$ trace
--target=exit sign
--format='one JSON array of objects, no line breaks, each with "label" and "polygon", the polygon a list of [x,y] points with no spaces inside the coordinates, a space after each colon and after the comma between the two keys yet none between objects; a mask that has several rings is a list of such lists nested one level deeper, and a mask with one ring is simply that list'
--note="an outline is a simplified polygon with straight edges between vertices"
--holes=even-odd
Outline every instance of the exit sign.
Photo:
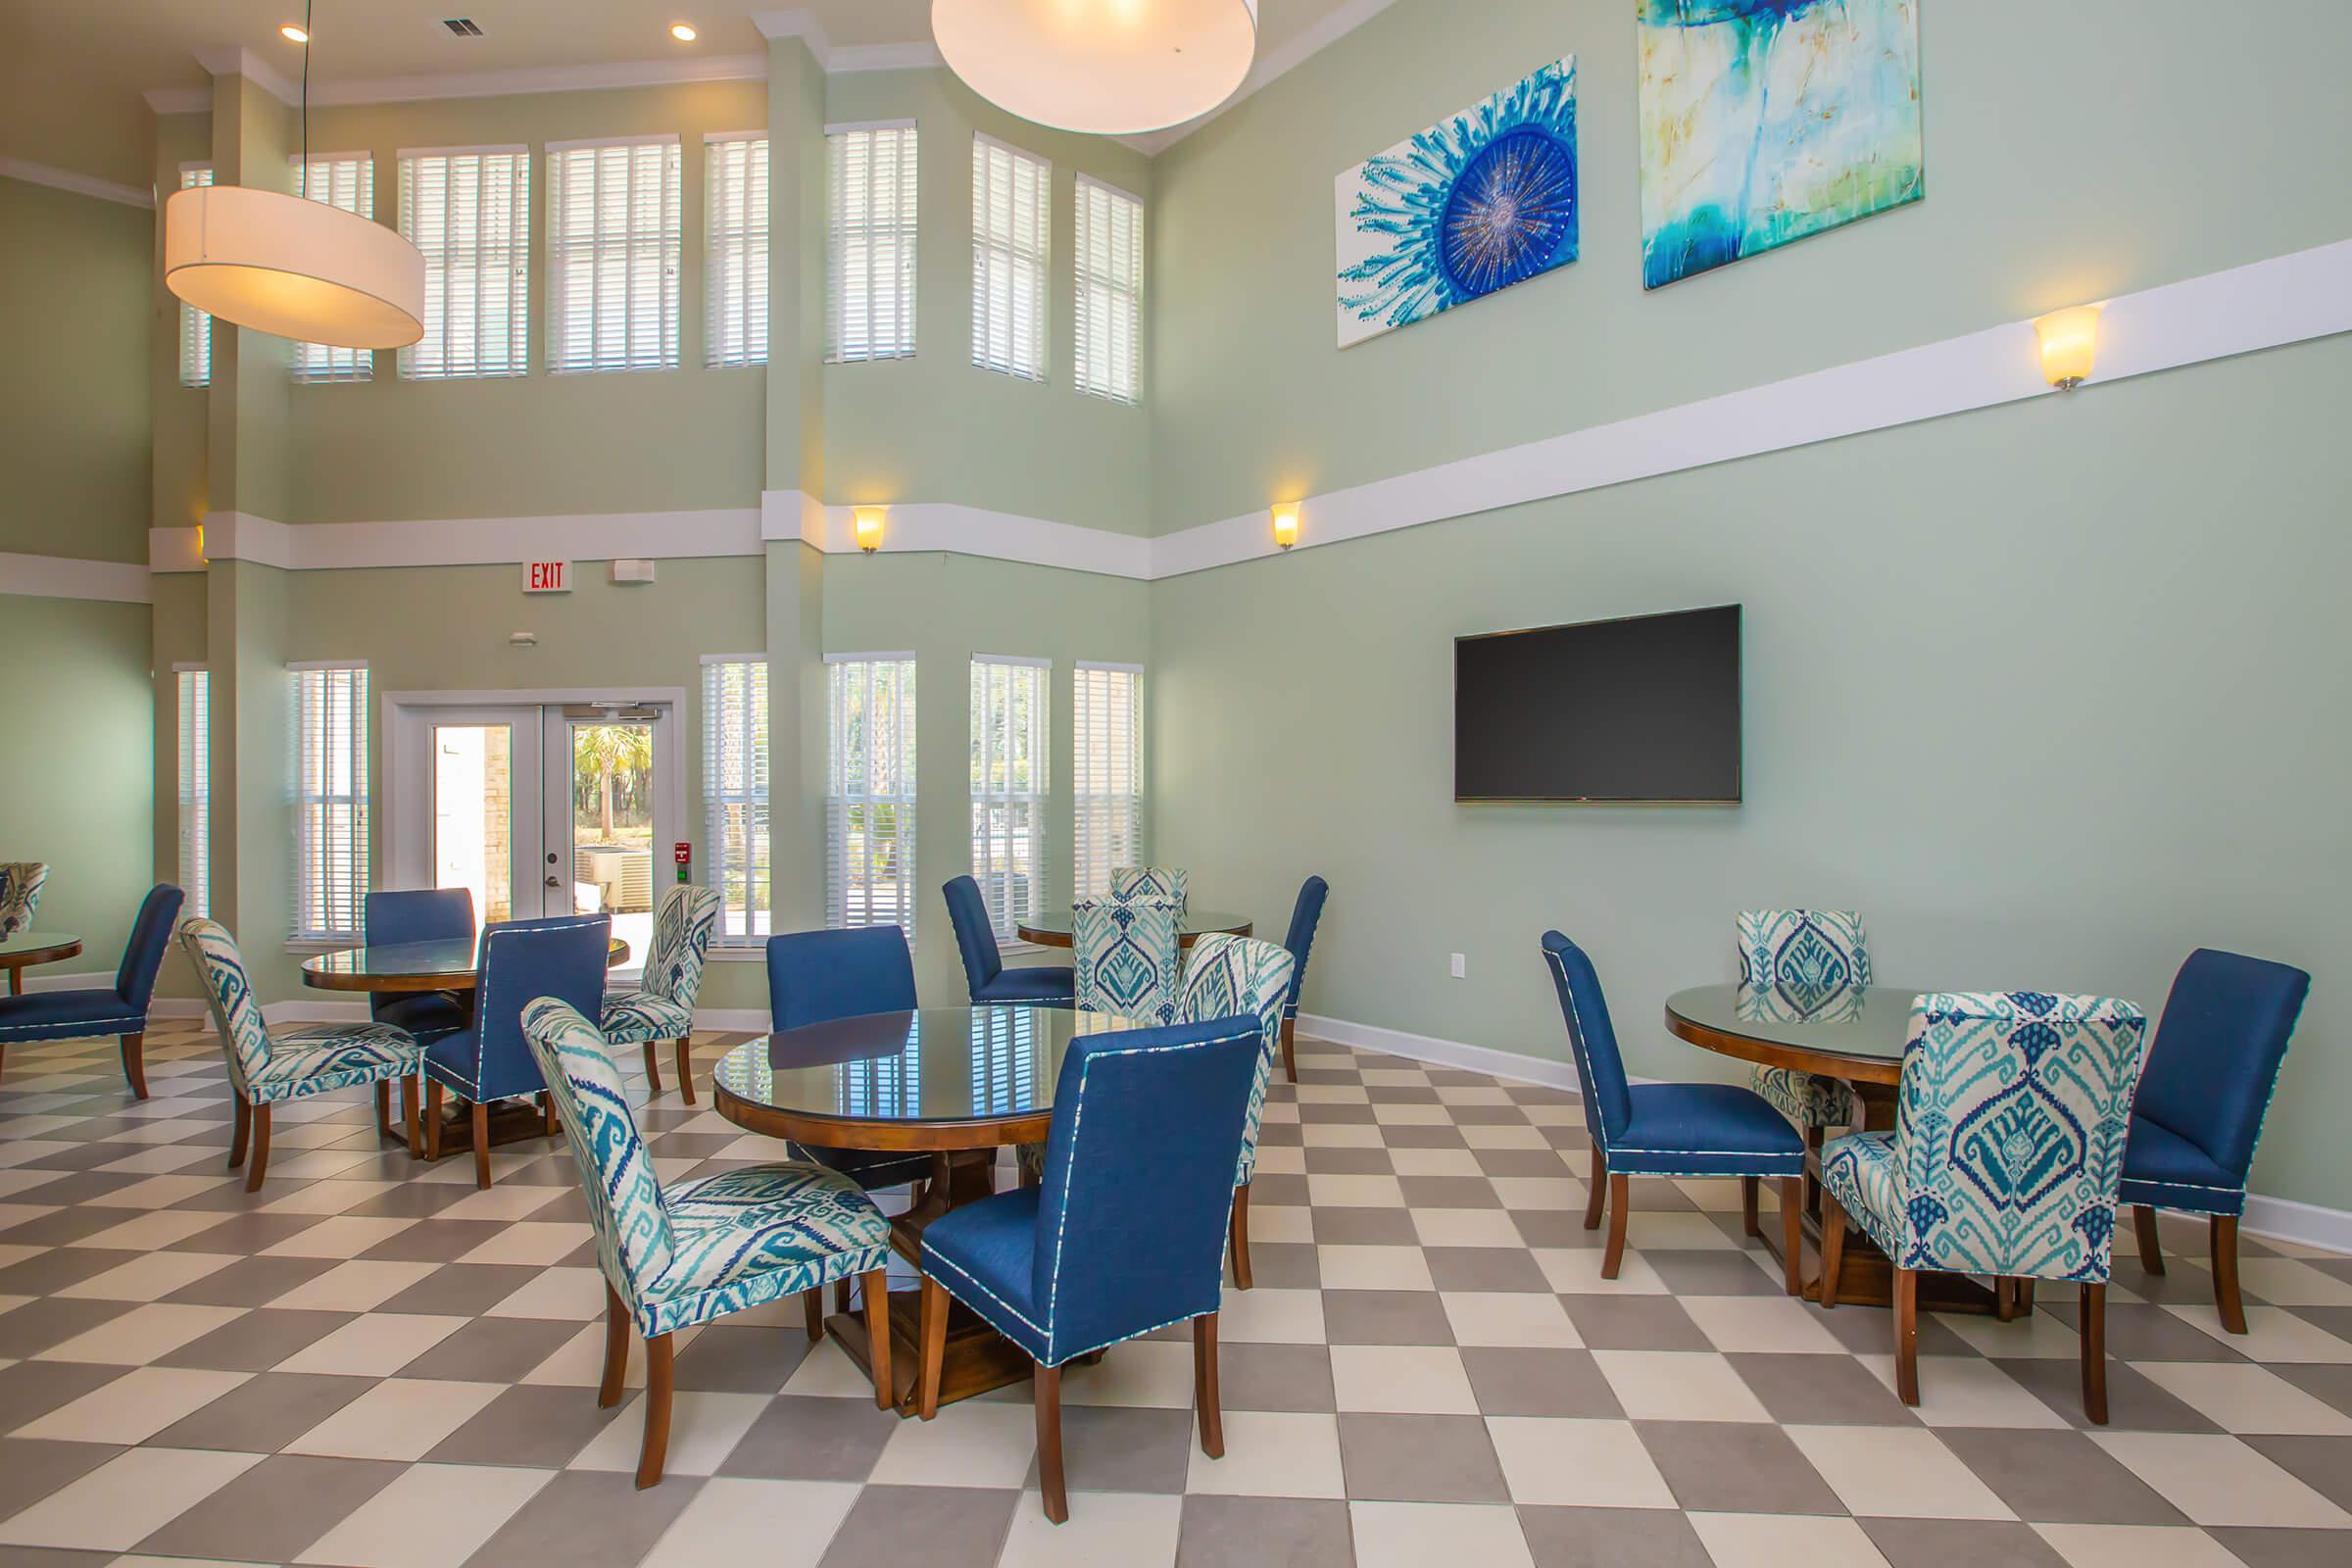
[{"label": "exit sign", "polygon": [[528,593],[561,593],[569,591],[568,563],[560,561],[523,563],[523,592]]}]

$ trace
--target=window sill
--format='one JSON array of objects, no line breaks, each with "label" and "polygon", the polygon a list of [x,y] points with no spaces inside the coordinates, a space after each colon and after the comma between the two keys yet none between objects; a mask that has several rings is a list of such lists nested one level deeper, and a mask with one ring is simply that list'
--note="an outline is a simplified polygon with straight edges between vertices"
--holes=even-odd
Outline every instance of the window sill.
[{"label": "window sill", "polygon": [[714,944],[707,952],[707,960],[722,962],[763,962],[765,958],[765,948],[763,943],[754,946],[730,946],[722,947]]},{"label": "window sill", "polygon": [[355,935],[348,937],[294,937],[287,940],[284,950],[289,954],[310,956],[337,953],[354,950],[364,946],[363,938]]}]

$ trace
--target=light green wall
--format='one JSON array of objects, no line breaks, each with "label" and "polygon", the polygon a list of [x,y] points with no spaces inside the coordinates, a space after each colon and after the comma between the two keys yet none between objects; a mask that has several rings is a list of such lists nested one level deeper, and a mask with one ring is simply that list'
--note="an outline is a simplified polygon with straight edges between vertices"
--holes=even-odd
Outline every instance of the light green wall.
[{"label": "light green wall", "polygon": [[[181,306],[163,281],[163,226],[158,214],[143,217],[143,231],[151,232],[150,318],[148,360],[151,397],[151,521],[154,526],[183,527],[199,523],[212,506],[209,498],[210,392],[206,387],[183,387],[179,379]],[[155,122],[153,183],[166,201],[179,188],[182,164],[212,162],[211,119],[205,114],[159,116]],[[214,327],[217,339],[223,341],[234,334],[227,328]],[[142,535],[140,559],[146,554]]]}]

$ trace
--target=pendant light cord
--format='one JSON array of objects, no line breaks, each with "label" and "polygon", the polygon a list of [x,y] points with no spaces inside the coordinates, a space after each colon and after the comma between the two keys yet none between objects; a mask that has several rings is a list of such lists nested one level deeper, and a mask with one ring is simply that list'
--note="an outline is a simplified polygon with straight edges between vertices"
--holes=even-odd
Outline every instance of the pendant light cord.
[{"label": "pendant light cord", "polygon": [[307,199],[309,167],[308,144],[308,83],[311,48],[312,0],[306,0],[304,30],[301,120],[302,151],[302,169],[301,187],[302,193]]}]

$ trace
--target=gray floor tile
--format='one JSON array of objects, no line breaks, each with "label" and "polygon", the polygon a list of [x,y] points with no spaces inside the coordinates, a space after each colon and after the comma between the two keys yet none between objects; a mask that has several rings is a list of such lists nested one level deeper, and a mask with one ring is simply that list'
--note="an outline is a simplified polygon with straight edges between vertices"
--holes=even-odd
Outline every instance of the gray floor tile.
[{"label": "gray floor tile", "polygon": [[719,1474],[733,1477],[863,1483],[902,1419],[894,1413],[881,1411],[863,1399],[786,1396],[772,1400],[720,1465]]},{"label": "gray floor tile", "polygon": [[[577,1334],[580,1324],[539,1319],[483,1317],[463,1325],[399,1369],[402,1377],[514,1384],[527,1376]],[[679,1381],[679,1388],[698,1387]],[[677,1357],[681,1369],[687,1356]]]},{"label": "gray floor tile", "polygon": [[2311,1363],[2295,1365],[2274,1365],[2270,1369],[2282,1378],[2344,1413],[2352,1415],[2352,1363]]},{"label": "gray floor tile", "polygon": [[536,1267],[514,1265],[448,1263],[384,1301],[379,1309],[390,1312],[477,1317],[539,1275]]},{"label": "gray floor tile", "polygon": [[1635,1429],[1684,1510],[1695,1512],[1844,1514],[1839,1497],[1780,1427],[1755,1422],[1635,1422]]},{"label": "gray floor tile", "polygon": [[1318,1252],[1312,1243],[1269,1243],[1253,1240],[1250,1249],[1253,1285],[1262,1288],[1285,1289],[1313,1289],[1319,1287],[1321,1278]]},{"label": "gray floor tile", "polygon": [[0,1315],[0,1357],[26,1359],[133,1309],[130,1302],[62,1298],[46,1298],[25,1302]]},{"label": "gray floor tile", "polygon": [[1341,1446],[1348,1495],[1351,1499],[1434,1502],[1508,1502],[1509,1493],[1484,1420],[1478,1417],[1344,1413],[1339,1417]]},{"label": "gray floor tile", "polygon": [[1010,1491],[925,1487],[870,1486],[864,1489],[820,1559],[820,1568],[871,1568],[880,1563],[923,1563],[928,1568],[995,1568],[1021,1494]]},{"label": "gray floor tile", "polygon": [[1679,1303],[1669,1297],[1635,1295],[1600,1295],[1571,1294],[1559,1298],[1586,1348],[1592,1349],[1645,1350],[1711,1350],[1714,1346]]},{"label": "gray floor tile", "polygon": [[1322,1297],[1327,1342],[1332,1345],[1383,1345],[1441,1346],[1454,1344],[1453,1332],[1441,1298],[1433,1291],[1386,1291],[1325,1290]]},{"label": "gray floor tile", "polygon": [[406,1467],[392,1462],[279,1454],[262,1460],[142,1541],[137,1549],[147,1553],[234,1561],[286,1562],[393,1482]]},{"label": "gray floor tile", "polygon": [[1468,1177],[1402,1176],[1397,1180],[1407,1208],[1444,1209],[1498,1209],[1504,1205],[1492,1184],[1485,1176]]},{"label": "gray floor tile", "polygon": [[2346,1511],[2352,1513],[2352,1436],[2252,1435],[2240,1439]]},{"label": "gray floor tile", "polygon": [[1717,1568],[1685,1515],[1674,1510],[1543,1507],[1521,1505],[1516,1512],[1536,1568]]},{"label": "gray floor tile", "polygon": [[1223,1409],[1329,1413],[1336,1410],[1330,1352],[1325,1345],[1258,1344],[1226,1341],[1219,1346],[1220,1394]]},{"label": "gray floor tile", "polygon": [[2028,1525],[1994,1521],[1867,1518],[1858,1522],[1891,1568],[1949,1568],[1962,1563],[1971,1568],[2066,1568],[2066,1560]]},{"label": "gray floor tile", "polygon": [[123,1452],[118,1446],[0,1437],[0,1520],[7,1519]]},{"label": "gray floor tile", "polygon": [[[2185,1433],[2212,1433],[2221,1427],[2127,1365],[2109,1358],[2107,1378],[2111,1430]],[[2013,1379],[2028,1388],[2059,1416],[2078,1427],[2089,1427],[2082,1395],[2080,1363],[2074,1358],[2003,1359],[1996,1363]]]},{"label": "gray floor tile", "polygon": [[1354,1560],[1347,1502],[1330,1500],[1188,1495],[1183,1502],[1176,1568],[1261,1568],[1272,1563],[1291,1568],[1350,1568]]},{"label": "gray floor tile", "polygon": [[[1064,1404],[1062,1411],[1065,1481],[1069,1491],[1172,1494],[1183,1493],[1193,1441],[1193,1423],[1191,1410]],[[1037,1473],[1033,1462],[1027,1485],[1037,1487]]]},{"label": "gray floor tile", "polygon": [[266,1308],[255,1308],[156,1359],[163,1366],[256,1372],[268,1370],[357,1317],[354,1313]]},{"label": "gray floor tile", "polygon": [[[1754,1257],[1745,1251],[1723,1250],[1677,1250],[1644,1249],[1641,1255],[1677,1296],[1700,1297],[1786,1296],[1785,1280],[1778,1265],[1760,1251]],[[1757,1256],[1772,1264],[1770,1272],[1758,1265]]]},{"label": "gray floor tile", "polygon": [[1491,1293],[1494,1292],[1546,1293],[1550,1287],[1542,1269],[1527,1250],[1509,1248],[1486,1248],[1425,1247],[1422,1251],[1437,1291]]},{"label": "gray floor tile", "polygon": [[1367,1206],[1324,1206],[1312,1210],[1313,1238],[1318,1245],[1364,1246],[1417,1246],[1419,1237],[1409,1212],[1402,1208]]},{"label": "gray floor tile", "polygon": [[2076,1432],[1944,1428],[1937,1435],[2020,1518],[2028,1522],[2131,1525],[2181,1525],[2187,1518],[2088,1437]]},{"label": "gray floor tile", "polygon": [[599,1408],[592,1388],[523,1386],[506,1389],[426,1454],[427,1462],[560,1468],[567,1464],[610,1424],[616,1420],[629,1422],[632,1432],[639,1431],[642,1417],[632,1397],[611,1409]]},{"label": "gray floor tile", "polygon": [[293,1256],[249,1256],[227,1265],[169,1294],[164,1299],[177,1303],[245,1306],[262,1306],[339,1265],[336,1259]]},{"label": "gray floor tile", "polygon": [[262,1372],[160,1432],[151,1442],[169,1447],[275,1452],[373,1387],[376,1379],[359,1377]]},{"label": "gray floor tile", "polygon": [[1623,1417],[1622,1406],[1589,1351],[1544,1348],[1473,1347],[1459,1352],[1482,1414],[1490,1416],[1526,1416],[1614,1419]]},{"label": "gray floor tile", "polygon": [[483,1568],[575,1568],[597,1562],[633,1563],[640,1561],[694,1499],[704,1483],[699,1477],[666,1474],[659,1486],[639,1491],[630,1473],[573,1471],[558,1475],[535,1494],[466,1560]]},{"label": "gray floor tile", "polygon": [[30,1360],[0,1367],[0,1432],[10,1432],[124,1376],[123,1367],[87,1363]]},{"label": "gray floor tile", "polygon": [[1798,1425],[1918,1425],[1918,1419],[1870,1370],[1848,1354],[1733,1353],[1727,1358],[1777,1422]]}]

